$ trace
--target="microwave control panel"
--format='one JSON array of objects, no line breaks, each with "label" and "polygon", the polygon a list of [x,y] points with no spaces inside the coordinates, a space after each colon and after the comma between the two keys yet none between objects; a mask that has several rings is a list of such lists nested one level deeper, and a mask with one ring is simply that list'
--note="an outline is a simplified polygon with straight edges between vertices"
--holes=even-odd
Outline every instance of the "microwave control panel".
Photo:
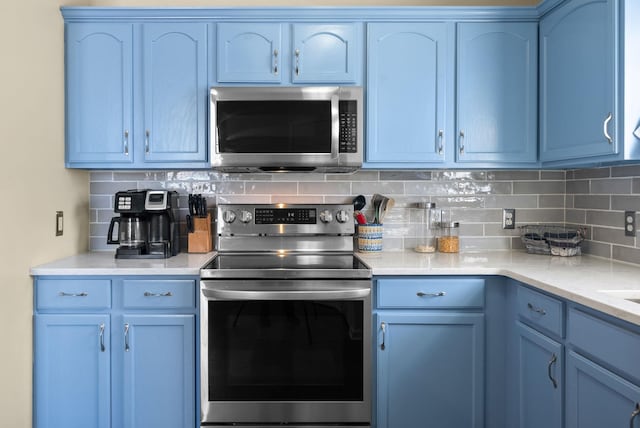
[{"label": "microwave control panel", "polygon": [[344,100],[339,102],[339,120],[340,124],[339,139],[339,153],[357,153],[357,101],[353,100]]}]

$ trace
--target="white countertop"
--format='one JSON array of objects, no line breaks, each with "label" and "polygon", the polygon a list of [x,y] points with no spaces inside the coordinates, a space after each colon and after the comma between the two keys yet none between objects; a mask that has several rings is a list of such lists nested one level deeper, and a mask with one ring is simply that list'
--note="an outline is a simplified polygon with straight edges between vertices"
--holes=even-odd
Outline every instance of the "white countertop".
[{"label": "white countertop", "polygon": [[[409,250],[365,254],[357,253],[360,259],[371,267],[374,275],[502,275],[525,283],[537,288],[584,305],[635,324],[640,325],[640,304],[624,300],[624,297],[640,296],[640,266],[622,263],[591,256],[564,257],[527,254],[521,251],[472,252],[456,254],[434,253],[430,254],[418,253]],[[168,259],[144,259],[128,260],[114,259],[114,252],[93,252],[70,257],[31,268],[30,274],[34,276],[105,275],[199,275],[200,268],[213,258],[215,252],[200,254],[183,253]]]},{"label": "white countertop", "polygon": [[200,268],[215,256],[215,252],[201,254],[189,253],[181,253],[176,256],[165,259],[115,259],[114,252],[91,252],[66,258],[31,268],[30,272],[31,276],[40,276],[55,275],[59,276],[76,275],[199,275]]},{"label": "white countertop", "polygon": [[640,325],[640,304],[624,300],[624,297],[640,297],[640,266],[618,262],[591,256],[565,257],[527,254],[523,251],[500,251],[452,254],[434,253],[430,254],[418,253],[410,251],[404,251],[358,254],[359,258],[371,267],[374,275],[502,275],[525,283],[537,288],[584,305],[630,322]]}]

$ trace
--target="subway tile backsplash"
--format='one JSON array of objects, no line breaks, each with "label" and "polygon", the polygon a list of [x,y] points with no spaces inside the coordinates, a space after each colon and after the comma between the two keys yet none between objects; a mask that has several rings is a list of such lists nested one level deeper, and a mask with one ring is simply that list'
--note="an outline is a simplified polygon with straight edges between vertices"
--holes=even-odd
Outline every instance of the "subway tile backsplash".
[{"label": "subway tile backsplash", "polygon": [[[416,226],[412,221],[412,206],[417,202],[434,201],[439,209],[451,209],[452,219],[461,223],[461,249],[467,251],[523,249],[517,230],[502,230],[502,208],[516,208],[516,225],[531,223],[559,223],[586,226],[588,239],[583,246],[583,252],[628,262],[640,263],[640,245],[637,237],[625,237],[623,225],[623,210],[640,210],[640,165],[625,166],[562,171],[523,170],[505,171],[484,170],[382,171],[363,170],[352,174],[289,173],[285,174],[234,174],[211,171],[166,171],[116,172],[94,171],[90,175],[90,249],[94,251],[112,250],[115,246],[105,244],[108,224],[113,214],[113,198],[116,191],[138,188],[153,188],[175,190],[181,194],[179,211],[181,232],[185,236],[186,197],[190,193],[200,193],[207,198],[210,206],[220,203],[274,203],[278,202],[301,203],[350,203],[355,195],[364,194],[369,204],[372,194],[379,193],[394,198],[397,203],[384,222],[384,250],[398,250],[414,247]],[[367,206],[364,211],[368,218],[372,218],[371,206]]]}]

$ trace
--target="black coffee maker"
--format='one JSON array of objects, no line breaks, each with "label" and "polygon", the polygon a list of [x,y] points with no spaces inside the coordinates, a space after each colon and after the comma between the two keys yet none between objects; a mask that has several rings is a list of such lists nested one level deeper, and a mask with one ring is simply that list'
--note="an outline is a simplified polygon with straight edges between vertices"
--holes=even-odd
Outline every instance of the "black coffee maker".
[{"label": "black coffee maker", "polygon": [[[120,244],[115,253],[115,258],[168,258],[179,253],[179,241],[176,211],[178,207],[178,193],[174,191],[158,190],[128,190],[115,193],[114,211],[121,216],[111,218],[107,239],[107,244]],[[117,238],[114,238],[114,230],[117,223]]]}]

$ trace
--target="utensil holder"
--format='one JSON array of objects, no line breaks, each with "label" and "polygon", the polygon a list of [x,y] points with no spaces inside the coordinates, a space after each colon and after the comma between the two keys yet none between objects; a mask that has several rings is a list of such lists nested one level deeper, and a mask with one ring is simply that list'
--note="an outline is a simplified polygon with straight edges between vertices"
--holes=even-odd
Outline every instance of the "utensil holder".
[{"label": "utensil holder", "polygon": [[194,231],[188,233],[188,253],[206,253],[212,251],[213,247],[211,228],[211,215],[209,212],[206,217],[192,217]]},{"label": "utensil holder", "polygon": [[358,225],[357,228],[357,234],[358,252],[378,252],[382,251],[383,235],[383,225],[376,223],[368,223],[370,224]]}]

